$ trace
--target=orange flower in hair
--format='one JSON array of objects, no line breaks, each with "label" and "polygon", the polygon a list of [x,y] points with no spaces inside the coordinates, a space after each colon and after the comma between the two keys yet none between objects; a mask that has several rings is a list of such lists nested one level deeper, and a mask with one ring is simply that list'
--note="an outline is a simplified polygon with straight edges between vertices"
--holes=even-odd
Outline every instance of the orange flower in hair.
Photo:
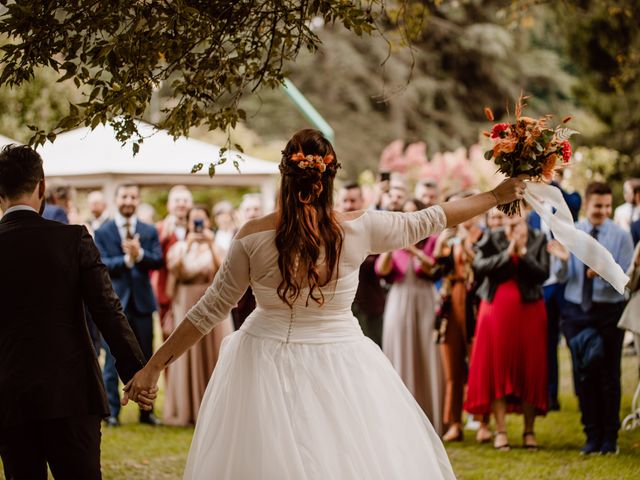
[{"label": "orange flower in hair", "polygon": [[319,155],[306,155],[301,151],[291,155],[290,160],[295,163],[298,167],[302,169],[311,168],[315,168],[321,172],[326,171],[327,165],[333,162],[334,158],[333,154],[328,154],[323,157]]}]

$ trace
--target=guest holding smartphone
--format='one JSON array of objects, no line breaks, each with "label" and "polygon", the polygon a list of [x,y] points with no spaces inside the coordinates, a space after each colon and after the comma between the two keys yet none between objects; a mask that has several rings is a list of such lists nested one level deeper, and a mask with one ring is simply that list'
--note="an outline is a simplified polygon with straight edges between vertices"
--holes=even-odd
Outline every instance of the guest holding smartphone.
[{"label": "guest holding smartphone", "polygon": [[[187,312],[202,296],[211,283],[221,264],[220,256],[214,243],[214,235],[210,227],[209,212],[206,206],[196,205],[188,212],[187,234],[185,240],[176,242],[167,253],[167,267],[169,272],[166,295],[172,300],[173,317],[178,325],[185,317]],[[183,356],[170,365],[167,370],[165,402],[163,416],[167,425],[184,426],[195,424],[203,395],[217,361],[221,343],[224,337],[233,331],[232,317],[229,317],[205,336]]]}]

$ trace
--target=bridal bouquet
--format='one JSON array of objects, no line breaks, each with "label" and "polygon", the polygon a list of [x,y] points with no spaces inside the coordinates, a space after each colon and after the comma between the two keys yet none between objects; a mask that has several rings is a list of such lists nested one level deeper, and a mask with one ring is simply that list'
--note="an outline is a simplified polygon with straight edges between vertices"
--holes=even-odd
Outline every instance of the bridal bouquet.
[{"label": "bridal bouquet", "polygon": [[[555,169],[559,166],[568,164],[572,154],[572,147],[568,140],[573,135],[579,133],[565,126],[573,117],[566,117],[559,126],[552,127],[548,124],[553,116],[549,115],[536,119],[523,116],[524,102],[528,97],[521,96],[515,106],[515,123],[495,123],[490,132],[484,132],[485,136],[490,137],[493,141],[493,148],[485,152],[484,157],[488,160],[493,160],[498,167],[498,171],[509,177],[514,177],[524,174],[529,176],[535,180],[550,179]],[[500,210],[509,215],[520,214],[520,200],[499,206]],[[493,111],[487,107],[484,111],[489,121],[494,121]]]}]

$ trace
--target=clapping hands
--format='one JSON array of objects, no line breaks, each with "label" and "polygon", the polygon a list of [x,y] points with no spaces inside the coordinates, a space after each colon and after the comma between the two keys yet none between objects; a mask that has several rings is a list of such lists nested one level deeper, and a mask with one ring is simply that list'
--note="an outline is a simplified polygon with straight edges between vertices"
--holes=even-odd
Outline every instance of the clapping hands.
[{"label": "clapping hands", "polygon": [[528,237],[528,228],[526,223],[520,218],[514,217],[510,220],[511,224],[506,227],[506,234],[507,238],[510,242],[508,249],[510,254],[515,254],[521,256],[526,252],[526,248]]},{"label": "clapping hands", "polygon": [[561,260],[566,262],[569,258],[569,251],[561,243],[554,239],[551,239],[547,245],[547,249],[548,253]]},{"label": "clapping hands", "polygon": [[127,239],[122,242],[122,248],[126,256],[128,254],[130,258],[134,261],[140,256],[141,248],[139,237],[139,234],[137,234],[131,239]]},{"label": "clapping hands", "polygon": [[409,253],[415,257],[421,262],[428,265],[433,266],[435,262],[420,249],[413,245],[409,245],[406,249]]}]

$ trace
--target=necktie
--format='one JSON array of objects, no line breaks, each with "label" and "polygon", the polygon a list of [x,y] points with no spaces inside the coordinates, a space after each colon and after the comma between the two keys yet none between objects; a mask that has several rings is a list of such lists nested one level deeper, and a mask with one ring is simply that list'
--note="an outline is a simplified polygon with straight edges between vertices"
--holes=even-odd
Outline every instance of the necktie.
[{"label": "necktie", "polygon": [[[585,312],[590,311],[592,306],[593,300],[593,278],[589,278],[587,275],[588,266],[584,264],[583,277],[582,302],[581,308]],[[590,234],[593,238],[597,240],[599,231],[595,227],[591,230]]]},{"label": "necktie", "polygon": [[133,236],[131,230],[131,225],[127,220],[124,225],[126,235],[126,239],[129,240],[133,239]]}]

